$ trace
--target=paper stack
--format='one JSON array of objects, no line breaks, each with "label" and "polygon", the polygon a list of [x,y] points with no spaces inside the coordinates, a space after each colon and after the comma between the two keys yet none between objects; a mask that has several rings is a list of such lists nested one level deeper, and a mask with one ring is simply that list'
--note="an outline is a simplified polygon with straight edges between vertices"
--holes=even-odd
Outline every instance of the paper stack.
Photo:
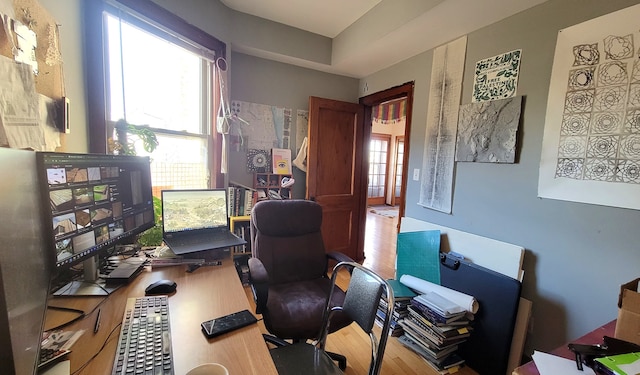
[{"label": "paper stack", "polygon": [[441,374],[447,374],[456,372],[460,366],[464,364],[464,360],[456,353],[459,344],[467,340],[471,333],[471,322],[473,318],[473,314],[462,307],[435,292],[418,295],[411,299],[407,309],[408,313],[406,317],[398,322],[405,332],[398,338],[400,342],[420,355],[436,370]]}]

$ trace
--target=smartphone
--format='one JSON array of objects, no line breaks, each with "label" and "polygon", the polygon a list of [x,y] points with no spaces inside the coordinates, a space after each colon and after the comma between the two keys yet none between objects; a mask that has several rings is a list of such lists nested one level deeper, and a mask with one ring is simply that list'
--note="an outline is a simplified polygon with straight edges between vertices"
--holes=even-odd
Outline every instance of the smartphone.
[{"label": "smartphone", "polygon": [[214,319],[209,320],[201,323],[202,330],[206,337],[212,338],[220,335],[251,324],[257,323],[257,319],[249,310],[243,310],[238,312],[237,312]]}]

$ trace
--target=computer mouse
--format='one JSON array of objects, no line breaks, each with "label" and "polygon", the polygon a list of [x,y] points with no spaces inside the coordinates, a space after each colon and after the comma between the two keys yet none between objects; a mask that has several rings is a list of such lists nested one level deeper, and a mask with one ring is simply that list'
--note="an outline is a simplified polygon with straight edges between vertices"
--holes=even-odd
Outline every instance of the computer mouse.
[{"label": "computer mouse", "polygon": [[170,294],[176,291],[177,285],[174,281],[165,279],[164,279],[153,282],[145,289],[145,295],[155,295]]}]

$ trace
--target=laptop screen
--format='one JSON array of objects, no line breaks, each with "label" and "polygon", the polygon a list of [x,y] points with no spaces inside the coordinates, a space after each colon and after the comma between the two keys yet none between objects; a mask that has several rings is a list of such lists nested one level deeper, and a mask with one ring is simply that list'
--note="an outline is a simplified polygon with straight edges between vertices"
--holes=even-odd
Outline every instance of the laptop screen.
[{"label": "laptop screen", "polygon": [[164,233],[172,233],[203,229],[227,228],[227,195],[225,189],[206,189],[202,190],[162,190],[162,220]]}]

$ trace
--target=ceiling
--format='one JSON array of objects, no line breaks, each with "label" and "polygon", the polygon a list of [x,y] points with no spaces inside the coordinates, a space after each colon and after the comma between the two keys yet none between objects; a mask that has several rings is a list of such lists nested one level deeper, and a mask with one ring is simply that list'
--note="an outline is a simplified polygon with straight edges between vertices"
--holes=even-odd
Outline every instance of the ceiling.
[{"label": "ceiling", "polygon": [[[334,39],[331,65],[313,63],[257,50],[246,50],[242,52],[314,69],[361,78],[491,24],[546,1],[540,0],[328,0],[221,0],[225,5],[234,10],[287,25]],[[361,33],[357,36],[362,42],[355,48],[342,48],[336,43],[351,39],[354,33]],[[381,17],[389,23],[381,26]],[[362,29],[366,34],[363,39]]]}]

